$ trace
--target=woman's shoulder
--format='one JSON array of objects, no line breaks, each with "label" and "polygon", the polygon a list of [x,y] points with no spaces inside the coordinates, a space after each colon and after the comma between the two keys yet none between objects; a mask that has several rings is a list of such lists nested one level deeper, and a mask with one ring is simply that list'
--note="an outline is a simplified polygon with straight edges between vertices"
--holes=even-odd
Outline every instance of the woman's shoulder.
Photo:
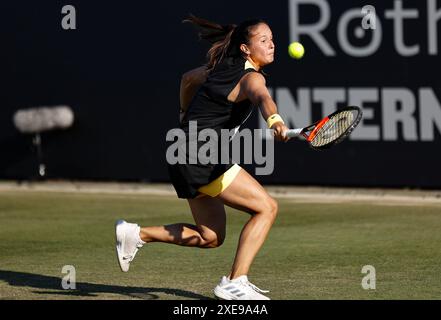
[{"label": "woman's shoulder", "polygon": [[241,56],[227,56],[211,71],[209,75],[214,76],[234,75],[239,76],[243,75],[249,72],[254,72],[262,74],[262,72],[256,70],[252,64],[245,58]]}]

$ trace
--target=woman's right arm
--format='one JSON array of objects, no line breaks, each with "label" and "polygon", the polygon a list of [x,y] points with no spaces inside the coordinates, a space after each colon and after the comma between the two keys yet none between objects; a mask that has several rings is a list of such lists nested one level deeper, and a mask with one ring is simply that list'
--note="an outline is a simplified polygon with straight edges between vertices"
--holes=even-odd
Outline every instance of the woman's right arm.
[{"label": "woman's right arm", "polygon": [[[276,104],[272,98],[266,86],[266,82],[264,77],[260,74],[255,72],[251,72],[244,76],[241,80],[241,89],[240,89],[243,93],[255,106],[259,106],[262,115],[266,121],[267,121],[270,116],[278,113]],[[290,139],[284,134],[288,129],[283,122],[275,122],[271,127],[271,129],[274,129],[274,134],[277,140],[286,142]]]}]

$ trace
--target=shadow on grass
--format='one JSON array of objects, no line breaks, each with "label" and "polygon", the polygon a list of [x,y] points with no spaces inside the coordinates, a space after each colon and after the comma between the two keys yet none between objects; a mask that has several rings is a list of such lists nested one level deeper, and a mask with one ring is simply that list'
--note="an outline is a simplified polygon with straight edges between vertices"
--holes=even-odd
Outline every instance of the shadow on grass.
[{"label": "shadow on grass", "polygon": [[33,293],[85,297],[99,297],[98,294],[103,293],[125,295],[130,297],[148,300],[152,300],[160,298],[156,293],[162,293],[192,299],[211,300],[212,298],[201,295],[188,291],[177,289],[146,287],[136,287],[111,285],[77,282],[75,290],[63,290],[61,286],[61,278],[50,276],[21,272],[0,270],[0,279],[12,286],[23,287],[30,287],[40,289],[49,289],[50,291],[45,290],[41,291],[33,291]]}]

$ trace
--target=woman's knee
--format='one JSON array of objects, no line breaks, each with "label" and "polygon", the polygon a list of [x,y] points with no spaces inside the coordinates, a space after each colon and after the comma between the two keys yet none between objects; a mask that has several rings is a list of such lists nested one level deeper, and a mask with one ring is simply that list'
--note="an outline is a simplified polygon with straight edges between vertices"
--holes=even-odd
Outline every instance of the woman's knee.
[{"label": "woman's knee", "polygon": [[203,244],[202,247],[207,248],[216,248],[221,246],[224,242],[225,238],[225,234],[223,233],[217,233],[213,231],[214,232],[205,232],[202,236],[203,240]]},{"label": "woman's knee", "polygon": [[264,215],[266,217],[272,221],[276,219],[278,211],[278,203],[275,199],[270,196],[267,196],[262,203],[261,208],[259,213]]},{"label": "woman's knee", "polygon": [[278,201],[271,197],[270,199],[270,203],[269,205],[270,209],[270,213],[274,221],[278,213]]}]

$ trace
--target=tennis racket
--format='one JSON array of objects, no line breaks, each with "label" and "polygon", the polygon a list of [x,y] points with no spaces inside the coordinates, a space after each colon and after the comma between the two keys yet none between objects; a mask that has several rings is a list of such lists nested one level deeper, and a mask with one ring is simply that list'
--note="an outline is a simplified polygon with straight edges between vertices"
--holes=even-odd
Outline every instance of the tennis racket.
[{"label": "tennis racket", "polygon": [[362,110],[356,106],[348,106],[333,113],[309,126],[304,128],[290,129],[286,132],[286,136],[291,138],[296,137],[304,137],[312,148],[319,150],[328,148],[343,141],[354,129],[359,123],[362,117]]}]

